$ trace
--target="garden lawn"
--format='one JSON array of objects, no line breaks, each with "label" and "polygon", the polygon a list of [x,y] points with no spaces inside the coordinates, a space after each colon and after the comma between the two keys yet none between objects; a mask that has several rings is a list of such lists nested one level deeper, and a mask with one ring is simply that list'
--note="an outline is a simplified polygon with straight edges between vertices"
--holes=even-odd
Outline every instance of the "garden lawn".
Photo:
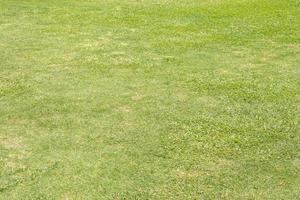
[{"label": "garden lawn", "polygon": [[61,200],[86,199],[225,199],[231,200],[252,199],[299,199],[300,193],[300,0],[0,0],[0,200],[56,199]]}]

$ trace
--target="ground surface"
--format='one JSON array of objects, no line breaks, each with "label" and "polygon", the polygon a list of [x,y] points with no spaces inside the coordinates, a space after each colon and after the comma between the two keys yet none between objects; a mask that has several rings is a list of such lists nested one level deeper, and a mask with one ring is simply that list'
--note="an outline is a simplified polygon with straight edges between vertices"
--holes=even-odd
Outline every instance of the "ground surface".
[{"label": "ground surface", "polygon": [[79,0],[0,0],[0,199],[211,199],[300,199],[300,140],[299,136],[300,90],[300,1],[294,0]]}]

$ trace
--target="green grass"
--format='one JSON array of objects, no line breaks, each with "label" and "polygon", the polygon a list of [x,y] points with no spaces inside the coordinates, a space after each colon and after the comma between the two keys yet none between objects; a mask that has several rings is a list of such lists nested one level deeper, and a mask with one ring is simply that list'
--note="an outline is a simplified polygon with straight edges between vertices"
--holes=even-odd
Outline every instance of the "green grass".
[{"label": "green grass", "polygon": [[63,199],[223,199],[300,199],[300,0],[294,0],[41,0],[0,0],[0,199]]}]

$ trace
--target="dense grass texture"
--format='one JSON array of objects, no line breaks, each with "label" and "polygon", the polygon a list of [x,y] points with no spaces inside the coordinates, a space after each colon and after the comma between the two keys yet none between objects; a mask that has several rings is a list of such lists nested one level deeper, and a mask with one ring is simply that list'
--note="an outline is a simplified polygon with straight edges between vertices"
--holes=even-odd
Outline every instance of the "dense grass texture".
[{"label": "dense grass texture", "polygon": [[0,200],[55,199],[62,200],[85,199],[238,199],[300,199],[300,0],[0,0]]}]

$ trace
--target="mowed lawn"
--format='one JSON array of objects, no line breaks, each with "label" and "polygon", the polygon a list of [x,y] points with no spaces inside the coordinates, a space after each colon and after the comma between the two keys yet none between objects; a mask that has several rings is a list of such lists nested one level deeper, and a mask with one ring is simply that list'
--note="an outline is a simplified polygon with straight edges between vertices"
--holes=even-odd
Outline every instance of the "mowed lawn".
[{"label": "mowed lawn", "polygon": [[0,200],[56,199],[61,200],[86,199],[229,199],[275,199],[300,199],[300,0],[0,0]]}]

